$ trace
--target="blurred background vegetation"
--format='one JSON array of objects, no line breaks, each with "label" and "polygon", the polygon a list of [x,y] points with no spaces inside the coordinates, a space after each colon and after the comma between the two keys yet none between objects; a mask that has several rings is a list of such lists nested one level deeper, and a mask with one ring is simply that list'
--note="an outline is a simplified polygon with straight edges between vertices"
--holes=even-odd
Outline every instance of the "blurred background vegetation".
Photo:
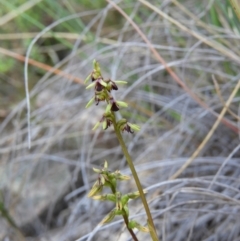
[{"label": "blurred background vegetation", "polygon": [[[112,160],[112,168],[128,171],[120,149],[111,131],[94,133],[90,130],[101,114],[101,108],[85,110],[84,106],[91,97],[84,89],[83,81],[92,69],[92,61],[95,57],[100,63],[106,76],[116,79],[128,80],[129,85],[116,96],[129,102],[132,110],[122,112],[123,116],[142,125],[142,131],[134,136],[126,136],[126,140],[142,176],[143,185],[151,189],[149,197],[158,227],[158,233],[162,240],[238,240],[240,236],[240,220],[234,213],[239,213],[239,176],[240,171],[239,154],[239,105],[240,91],[236,94],[222,122],[210,137],[207,143],[190,166],[180,174],[174,182],[169,179],[185,162],[194,152],[208,133],[240,78],[239,68],[240,60],[240,27],[239,20],[229,1],[219,0],[147,1],[156,9],[151,9],[141,1],[125,0],[114,1],[137,25],[149,40],[155,49],[186,86],[190,92],[180,86],[157,58],[127,19],[112,5],[103,0],[90,1],[86,0],[0,0],[0,193],[0,240],[86,240],[104,216],[113,207],[104,204],[94,203],[86,198],[87,191],[96,178],[90,168],[102,165],[104,159]],[[28,78],[31,106],[32,149],[28,150],[27,143],[28,135],[26,114],[27,108],[24,80],[24,62],[27,50],[32,40],[43,31],[33,46],[28,64]],[[91,240],[128,240],[122,224],[117,223],[113,226],[99,231]],[[158,13],[157,9],[174,19],[178,25]],[[191,96],[195,96],[206,105],[201,105]],[[141,214],[141,206],[131,214]],[[122,189],[135,188],[133,184]],[[232,1],[238,7],[239,1]],[[52,29],[47,28],[56,22]]]}]

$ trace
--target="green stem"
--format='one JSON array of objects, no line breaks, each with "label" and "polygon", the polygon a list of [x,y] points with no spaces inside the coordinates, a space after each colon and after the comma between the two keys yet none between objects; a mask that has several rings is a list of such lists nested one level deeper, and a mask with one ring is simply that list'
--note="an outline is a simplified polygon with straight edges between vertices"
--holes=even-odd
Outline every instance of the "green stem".
[{"label": "green stem", "polygon": [[126,213],[123,207],[124,214],[122,215],[126,226],[134,241],[138,241],[138,239],[133,231],[133,230],[128,227],[129,221]]},{"label": "green stem", "polygon": [[[134,241],[139,241],[132,229],[131,230],[128,226],[129,222],[127,214],[125,210],[124,211],[124,207],[123,210],[124,214],[122,216],[124,220],[126,226]],[[111,184],[113,183],[109,182],[111,190],[113,194],[116,194],[116,188]]]},{"label": "green stem", "polygon": [[130,154],[129,154],[121,133],[117,126],[115,114],[113,112],[113,123],[114,129],[120,144],[122,148],[122,150],[126,159],[133,176],[139,192],[144,208],[148,218],[148,222],[152,228],[154,233],[154,237],[157,237],[156,231],[151,214],[148,204],[146,200],[145,195],[138,176],[131,158]]}]

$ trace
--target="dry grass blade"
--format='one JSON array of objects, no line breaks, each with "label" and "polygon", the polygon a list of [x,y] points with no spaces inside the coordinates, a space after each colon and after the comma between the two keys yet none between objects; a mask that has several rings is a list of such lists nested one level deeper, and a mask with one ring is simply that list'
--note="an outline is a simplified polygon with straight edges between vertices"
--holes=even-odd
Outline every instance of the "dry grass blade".
[{"label": "dry grass blade", "polygon": [[[215,86],[216,92],[223,106],[226,106],[226,104],[222,96],[220,88],[218,83],[214,75],[213,74],[212,78]],[[230,108],[227,108],[227,111],[235,118],[239,121],[240,121],[240,117],[233,112]]]},{"label": "dry grass blade", "polygon": [[239,0],[230,0],[230,2],[236,14],[240,21],[240,4]]},{"label": "dry grass blade", "polygon": [[[112,93],[117,100],[129,102],[129,107],[123,109],[119,116],[142,127],[133,134],[122,133],[143,186],[148,190],[146,196],[160,239],[166,241],[216,240],[221,241],[239,240],[240,234],[239,178],[240,170],[239,120],[238,116],[240,96],[238,91],[230,103],[226,103],[240,79],[238,62],[193,36],[193,32],[198,33],[211,42],[216,41],[239,56],[239,27],[229,2],[208,0],[198,1],[147,1],[186,27],[189,31],[184,30],[139,1],[112,1],[110,5],[104,1],[43,1],[4,25],[0,36],[1,42],[0,89],[0,199],[27,240],[38,241],[47,237],[53,241],[78,240],[128,240],[129,234],[121,220],[102,226],[98,225],[106,214],[115,207],[113,203],[92,202],[86,197],[97,176],[91,168],[102,169],[105,160],[109,161],[109,168],[131,176],[130,172],[111,127],[104,134],[101,129],[91,130],[101,120],[104,103],[100,102],[98,111],[92,107],[85,109],[87,102],[93,97],[94,89],[87,92],[81,82],[90,74],[93,58],[100,63],[103,76],[112,80],[121,80],[129,82]],[[28,150],[28,124],[26,115],[27,103],[24,87],[23,61],[28,62],[29,95],[31,102],[31,134],[32,148]],[[145,226],[146,215],[139,200],[129,203],[130,217]],[[2,217],[0,223],[0,240],[20,241],[20,237]],[[132,177],[128,184],[120,182],[121,193],[137,191]],[[25,53],[31,39],[35,39],[35,43],[26,60]],[[5,10],[14,8],[12,1],[2,0]],[[148,234],[138,232],[139,240],[149,240]],[[168,180],[178,172],[179,178]],[[218,81],[213,85],[212,76]],[[95,10],[88,9],[91,4]],[[112,5],[117,4],[118,9]]]},{"label": "dry grass blade", "polygon": [[[192,19],[195,21],[196,25],[198,25],[202,27],[208,31],[210,33],[214,35],[218,35],[217,31],[211,26],[210,25],[205,23],[200,19],[192,13],[183,5],[178,1],[176,0],[172,0],[173,3],[182,11],[186,14]],[[231,44],[226,40],[224,39],[220,39],[221,44],[222,43],[230,49],[232,48]],[[240,55],[240,53],[238,49],[235,50],[238,51],[234,53],[238,53],[236,54]]]},{"label": "dry grass blade", "polygon": [[[57,69],[46,64],[38,62],[38,61],[32,59],[28,59],[28,63],[43,70],[48,71],[52,73],[66,78],[77,83],[82,84],[83,84],[83,80],[77,77],[71,75],[59,69]],[[26,57],[19,54],[0,47],[0,53],[5,54],[3,55],[9,56],[22,62],[25,62],[26,58]]]},{"label": "dry grass blade", "polygon": [[209,140],[220,123],[222,118],[223,118],[229,107],[233,99],[240,87],[240,80],[239,80],[230,96],[222,110],[213,126],[204,139],[193,154],[192,155],[177,172],[176,172],[169,178],[170,180],[175,179],[180,176],[185,169],[191,164],[205,146]]},{"label": "dry grass blade", "polygon": [[[133,20],[118,6],[112,1],[110,0],[105,0],[114,6],[132,25],[136,30],[142,38],[145,41],[157,60],[162,64],[176,82],[199,104],[206,109],[207,109],[213,114],[218,117],[218,114],[216,113],[208,107],[206,103],[205,103],[195,94],[190,90],[187,86],[176,74],[168,65],[165,61],[156,50],[152,44],[144,34]],[[227,120],[221,118],[221,121],[233,130],[238,132],[238,128],[232,125],[232,123]],[[162,12],[155,7],[149,3],[145,1],[139,0],[141,2],[152,8],[158,12],[162,13]],[[163,14],[167,19],[169,19],[167,15],[163,13]],[[187,29],[186,26],[179,25],[185,29]],[[205,40],[204,38],[200,39],[204,42]],[[240,60],[237,56],[237,58],[240,63]],[[174,20],[174,22],[178,22],[176,21]]]},{"label": "dry grass blade", "polygon": [[217,42],[213,40],[209,40],[205,37],[181,24],[180,22],[174,19],[166,14],[158,8],[153,5],[150,3],[144,0],[137,0],[142,3],[157,13],[161,16],[180,28],[182,30],[193,36],[214,49],[215,49],[226,56],[235,61],[239,64],[240,63],[240,59],[239,56],[238,56],[229,49],[225,47]]}]

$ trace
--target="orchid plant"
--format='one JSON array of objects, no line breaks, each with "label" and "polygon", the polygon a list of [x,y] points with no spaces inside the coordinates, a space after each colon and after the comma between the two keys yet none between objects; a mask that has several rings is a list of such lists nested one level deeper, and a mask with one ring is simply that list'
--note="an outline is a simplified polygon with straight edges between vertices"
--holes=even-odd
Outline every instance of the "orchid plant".
[{"label": "orchid plant", "polygon": [[[132,229],[137,229],[144,232],[150,232],[153,241],[157,241],[158,239],[153,221],[149,207],[145,197],[146,191],[143,190],[140,181],[125,143],[122,136],[123,132],[133,133],[140,130],[140,128],[137,124],[130,123],[125,119],[117,120],[115,113],[121,109],[129,106],[126,102],[115,100],[111,93],[113,90],[117,91],[120,84],[127,84],[127,81],[113,81],[110,79],[104,79],[101,73],[101,70],[98,62],[94,59],[93,64],[93,71],[88,76],[85,81],[85,85],[91,79],[92,82],[85,88],[87,89],[94,88],[94,95],[87,104],[86,109],[95,102],[97,106],[101,101],[107,103],[105,111],[100,119],[93,128],[94,131],[98,126],[102,124],[103,131],[112,126],[118,139],[127,162],[133,176],[138,189],[138,191],[126,194],[122,194],[117,187],[118,181],[127,180],[131,178],[122,174],[118,171],[112,172],[108,169],[108,164],[106,160],[103,169],[92,169],[100,175],[87,196],[97,200],[106,201],[110,201],[115,203],[115,208],[102,220],[102,224],[107,223],[112,221],[116,215],[121,215],[123,218],[127,228],[133,239],[133,240],[137,241],[138,239]],[[138,198],[140,196],[148,218],[147,221],[148,227],[144,227],[134,220],[129,220],[129,213],[128,204],[129,200]],[[110,188],[111,192],[112,193],[100,195],[104,188]]]}]

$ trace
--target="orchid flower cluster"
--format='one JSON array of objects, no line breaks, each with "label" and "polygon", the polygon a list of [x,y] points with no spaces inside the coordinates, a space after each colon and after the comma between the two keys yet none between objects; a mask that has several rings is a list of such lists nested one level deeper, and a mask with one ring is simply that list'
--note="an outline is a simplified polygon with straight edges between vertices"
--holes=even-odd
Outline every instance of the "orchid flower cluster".
[{"label": "orchid flower cluster", "polygon": [[[119,111],[122,108],[128,107],[128,104],[126,102],[120,101],[115,100],[111,94],[112,90],[118,91],[118,84],[126,84],[126,81],[113,81],[109,79],[104,79],[102,76],[100,67],[98,62],[95,59],[93,62],[93,70],[88,76],[85,81],[86,84],[91,78],[92,83],[87,86],[86,89],[94,88],[94,95],[88,103],[87,102],[86,109],[95,102],[97,106],[101,102],[106,102],[107,104],[105,111],[100,120],[96,124],[93,128],[94,131],[101,123],[104,130],[105,130],[112,125],[122,147],[124,153],[126,153],[126,147],[122,140],[121,133],[125,131],[130,133],[134,133],[134,131],[138,131],[141,129],[138,125],[130,123],[125,119],[116,120],[115,112]],[[143,232],[149,232],[148,228],[140,225],[139,223],[134,220],[129,221],[129,214],[128,203],[130,199],[137,199],[140,195],[139,191],[122,195],[123,194],[117,190],[117,181],[128,180],[131,178],[122,174],[118,171],[112,172],[108,170],[108,165],[106,160],[102,170],[93,168],[93,170],[100,175],[97,180],[94,184],[88,195],[90,197],[96,200],[106,201],[110,201],[115,203],[116,207],[102,220],[102,224],[109,222],[111,222],[116,215],[121,215],[123,218],[127,228],[134,240],[138,240],[136,236],[133,231],[134,227]],[[100,195],[104,187],[109,187],[112,193]],[[142,190],[144,196],[147,191]]]},{"label": "orchid flower cluster", "polygon": [[[93,62],[93,67],[94,67],[93,71],[89,74],[84,83],[86,84],[91,78],[92,83],[87,86],[86,89],[89,89],[94,87],[95,91],[94,95],[87,104],[86,107],[87,108],[94,103],[95,100],[97,106],[101,101],[107,102],[107,106],[103,115],[99,122],[97,122],[93,129],[94,130],[102,123],[103,130],[105,130],[113,124],[113,120],[115,117],[114,112],[120,111],[120,108],[128,107],[128,103],[121,101],[116,101],[111,94],[111,90],[118,90],[117,84],[127,84],[127,81],[113,81],[109,79],[104,79],[102,76],[100,67],[98,62],[95,59]],[[134,131],[139,131],[140,129],[139,125],[129,123],[126,119],[122,119],[117,122],[117,128],[122,131],[125,131],[130,133],[134,133]]]},{"label": "orchid flower cluster", "polygon": [[[115,203],[116,207],[102,220],[101,225],[112,221],[116,215],[121,215],[123,217],[128,229],[133,230],[131,229],[135,228],[143,232],[149,232],[148,228],[141,225],[135,220],[129,220],[129,214],[128,203],[130,199],[137,199],[140,195],[138,191],[130,193],[123,194],[117,190],[117,182],[122,181],[129,180],[130,177],[122,174],[118,171],[112,172],[108,170],[108,164],[106,160],[103,169],[99,169],[93,168],[94,172],[98,173],[99,175],[98,179],[94,184],[88,195],[90,197],[96,200],[105,201],[110,201]],[[103,190],[104,187],[109,187],[113,193],[107,194],[99,195]],[[146,193],[146,191],[143,192]]]}]

